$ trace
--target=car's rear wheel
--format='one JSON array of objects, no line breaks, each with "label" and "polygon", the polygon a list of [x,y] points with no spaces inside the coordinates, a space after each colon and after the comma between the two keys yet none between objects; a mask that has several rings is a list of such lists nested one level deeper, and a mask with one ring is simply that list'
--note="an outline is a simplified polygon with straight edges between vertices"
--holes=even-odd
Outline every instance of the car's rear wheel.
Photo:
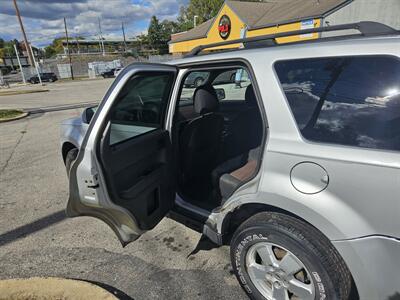
[{"label": "car's rear wheel", "polygon": [[285,300],[314,299],[348,299],[352,282],[350,272],[337,251],[325,236],[313,227],[293,217],[278,213],[263,212],[253,216],[245,222],[236,230],[231,243],[231,260],[236,275],[241,285],[251,299]]},{"label": "car's rear wheel", "polygon": [[65,160],[65,165],[67,173],[68,177],[69,176],[70,170],[73,163],[75,161],[79,151],[77,148],[72,148],[74,149],[69,150],[66,155]]}]

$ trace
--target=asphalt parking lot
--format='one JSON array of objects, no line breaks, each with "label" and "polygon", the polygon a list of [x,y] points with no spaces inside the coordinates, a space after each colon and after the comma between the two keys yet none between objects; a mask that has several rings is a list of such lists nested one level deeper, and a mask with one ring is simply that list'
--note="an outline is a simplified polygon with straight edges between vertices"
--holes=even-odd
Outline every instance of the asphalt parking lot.
[{"label": "asphalt parking lot", "polygon": [[[229,257],[229,249],[225,247],[209,249],[209,243],[200,240],[199,234],[170,219],[164,219],[157,227],[123,249],[119,242],[107,225],[93,218],[85,217],[70,219],[65,219],[64,210],[68,195],[68,182],[60,154],[59,135],[59,125],[62,120],[79,115],[82,109],[68,109],[34,114],[25,119],[0,124],[0,279],[39,276],[51,276],[82,279],[94,282],[113,290],[123,299],[245,299],[245,296],[231,271]],[[8,96],[0,96],[0,108],[36,108],[60,106],[99,101],[113,80],[96,80],[48,84],[49,92]]]}]

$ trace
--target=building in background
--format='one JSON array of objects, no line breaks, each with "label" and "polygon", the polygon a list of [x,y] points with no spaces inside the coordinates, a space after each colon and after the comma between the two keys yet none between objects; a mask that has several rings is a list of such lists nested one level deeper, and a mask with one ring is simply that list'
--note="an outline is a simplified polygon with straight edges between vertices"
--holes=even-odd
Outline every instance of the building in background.
[{"label": "building in background", "polygon": [[[171,40],[169,43],[169,52],[173,54],[190,52],[196,46],[237,39],[245,37],[253,37],[257,36],[304,29],[308,29],[321,26],[321,20],[338,10],[349,4],[352,0],[273,0],[275,1],[256,2],[226,1],[221,8],[217,16],[188,31],[171,35]],[[318,38],[319,34],[309,34],[305,35],[281,38],[276,41],[279,43],[298,41]],[[211,49],[216,50],[230,48],[236,48],[240,45],[229,45]]]},{"label": "building in background", "polygon": [[[332,13],[323,20],[323,26],[335,25],[363,21],[373,21],[383,23],[396,29],[400,30],[400,0],[354,0],[345,7]],[[322,36],[328,36],[330,33],[323,33]]]},{"label": "building in background", "polygon": [[[122,39],[105,39],[101,40],[97,39],[76,39],[72,38],[68,42],[71,55],[84,55],[103,54],[103,46],[104,48],[104,54],[119,54],[135,50],[136,52],[139,47],[140,49],[140,41],[137,39],[126,39],[125,41]],[[62,40],[62,45],[64,50],[64,54],[59,54],[57,55],[63,57],[68,55],[67,44],[67,40]]]},{"label": "building in background", "polygon": [[[182,54],[187,53],[197,46],[226,41],[247,37],[252,37],[296,30],[363,21],[374,21],[383,23],[395,28],[400,29],[400,0],[268,0],[261,2],[226,1],[221,8],[217,16],[186,32],[172,34],[169,44],[169,52],[173,54]],[[278,43],[317,39],[321,35],[316,33],[276,39]],[[209,50],[216,50],[240,47],[236,44],[213,48]],[[331,33],[323,33],[322,36],[327,36]],[[339,35],[336,31],[333,35]]]}]

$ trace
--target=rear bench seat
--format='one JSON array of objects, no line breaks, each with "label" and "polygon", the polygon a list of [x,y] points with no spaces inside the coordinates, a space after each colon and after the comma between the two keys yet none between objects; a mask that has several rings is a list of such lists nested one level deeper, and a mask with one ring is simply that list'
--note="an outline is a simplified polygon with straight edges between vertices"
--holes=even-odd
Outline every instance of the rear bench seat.
[{"label": "rear bench seat", "polygon": [[[259,157],[260,147],[248,151],[250,152],[246,156],[248,157],[237,157],[221,165],[213,171],[214,185],[216,180],[215,179],[219,178],[218,187],[219,185],[219,192],[222,198],[222,203],[231,196],[234,191],[241,185],[247,181],[253,176],[256,171],[257,167],[257,162]],[[224,173],[222,172],[227,171]]]}]

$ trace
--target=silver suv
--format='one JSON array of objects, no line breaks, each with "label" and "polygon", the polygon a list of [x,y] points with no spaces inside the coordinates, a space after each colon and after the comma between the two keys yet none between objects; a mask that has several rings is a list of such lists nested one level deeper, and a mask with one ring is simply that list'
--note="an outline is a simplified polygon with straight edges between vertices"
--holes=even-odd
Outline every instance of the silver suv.
[{"label": "silver suv", "polygon": [[[400,37],[399,32],[378,23],[363,23],[299,31],[260,38],[249,38],[226,43],[244,43],[243,49],[203,55],[198,53],[213,45],[197,48],[186,58],[166,64],[133,64],[125,68],[110,88],[92,118],[93,110],[84,111],[83,122],[77,120],[63,124],[63,157],[67,164],[70,182],[70,195],[66,214],[71,217],[87,215],[101,219],[111,227],[123,245],[135,240],[146,231],[155,227],[166,215],[202,233],[218,245],[230,244],[232,266],[239,282],[251,299],[400,299]],[[273,42],[279,36],[357,28],[361,34],[322,38],[317,41],[278,45]],[[194,73],[205,79],[198,87],[188,83]],[[235,74],[235,80],[220,80]]]}]

